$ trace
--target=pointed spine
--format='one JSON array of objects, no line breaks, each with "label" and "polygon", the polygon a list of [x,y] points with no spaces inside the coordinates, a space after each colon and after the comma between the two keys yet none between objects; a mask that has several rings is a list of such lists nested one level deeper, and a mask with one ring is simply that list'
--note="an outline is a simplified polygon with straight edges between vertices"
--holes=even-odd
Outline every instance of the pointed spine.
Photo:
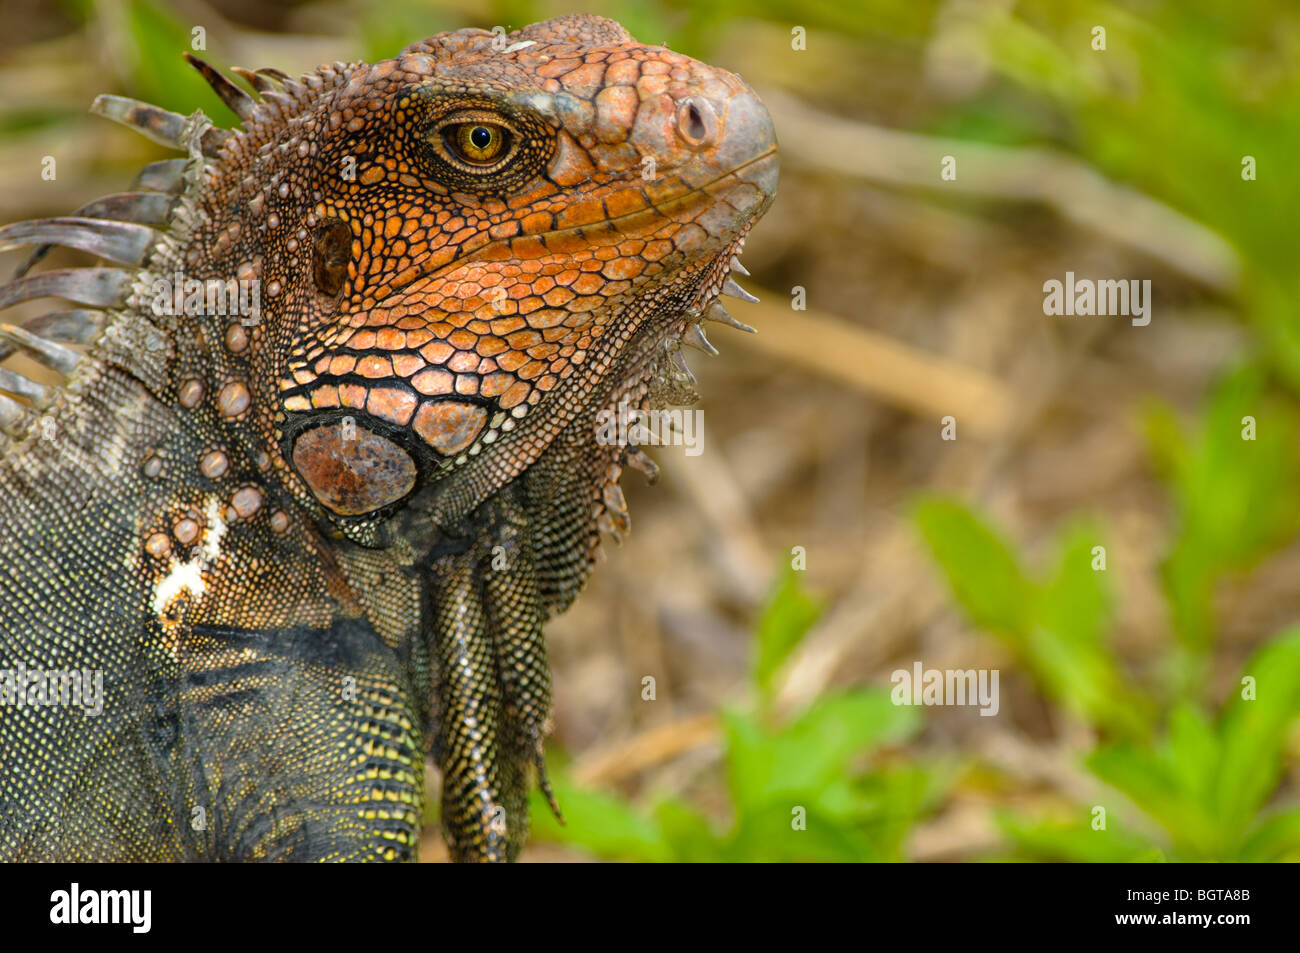
[{"label": "pointed spine", "polygon": [[146,226],[125,222],[79,217],[63,217],[20,222],[0,228],[0,252],[22,245],[57,245],[83,251],[122,264],[139,265],[158,234]]},{"label": "pointed spine", "polygon": [[27,352],[40,363],[65,375],[70,375],[75,369],[80,360],[80,354],[52,341],[39,337],[18,326],[0,323],[0,336]]},{"label": "pointed spine", "polygon": [[248,119],[253,113],[256,107],[255,100],[225,76],[209,64],[187,51],[184,55],[186,59],[200,74],[222,101],[241,119]]}]

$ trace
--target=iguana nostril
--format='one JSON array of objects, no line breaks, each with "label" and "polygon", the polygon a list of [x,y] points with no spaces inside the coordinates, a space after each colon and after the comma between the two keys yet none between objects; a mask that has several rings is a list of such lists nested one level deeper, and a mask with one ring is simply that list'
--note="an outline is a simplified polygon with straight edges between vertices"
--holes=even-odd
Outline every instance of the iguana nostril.
[{"label": "iguana nostril", "polygon": [[693,97],[685,99],[679,104],[677,116],[678,132],[686,143],[693,148],[707,146],[713,141],[717,133],[718,123],[716,113],[707,99]]}]

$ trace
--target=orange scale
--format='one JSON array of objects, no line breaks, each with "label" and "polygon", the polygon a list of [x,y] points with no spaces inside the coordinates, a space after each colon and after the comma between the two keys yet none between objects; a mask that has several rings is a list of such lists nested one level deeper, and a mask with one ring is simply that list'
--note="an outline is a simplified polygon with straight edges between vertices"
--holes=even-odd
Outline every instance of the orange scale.
[{"label": "orange scale", "polygon": [[514,317],[507,317],[494,320],[491,323],[492,331],[496,334],[502,336],[506,335],[512,332],[525,327],[525,322],[522,318]]},{"label": "orange scale", "polygon": [[498,365],[504,370],[512,372],[516,370],[528,361],[527,355],[520,351],[515,351],[511,350],[504,353],[497,358]]},{"label": "orange scale", "polygon": [[477,336],[487,335],[491,333],[491,329],[490,325],[486,320],[476,319],[467,324],[467,330]]},{"label": "orange scale", "polygon": [[486,358],[481,361],[476,369],[476,373],[481,376],[491,373],[497,370],[497,362],[491,358]]},{"label": "orange scale", "polygon": [[578,255],[587,250],[588,239],[580,231],[566,232],[550,236],[547,240],[547,248],[550,253],[564,255]]},{"label": "orange scale", "polygon": [[419,352],[430,364],[443,364],[456,350],[444,341],[436,340],[420,348]]},{"label": "orange scale", "polygon": [[374,330],[366,329],[355,331],[346,342],[351,347],[358,350],[369,350],[375,348],[377,334]]},{"label": "orange scale", "polygon": [[575,293],[567,287],[556,287],[543,296],[543,300],[549,305],[553,307],[561,307],[565,305],[576,297]]},{"label": "orange scale", "polygon": [[520,314],[527,315],[545,306],[545,302],[541,297],[531,296],[518,303],[518,310]]},{"label": "orange scale", "polygon": [[605,280],[600,274],[594,273],[589,273],[584,275],[571,286],[574,291],[582,295],[590,295],[595,294],[601,290],[605,284]]},{"label": "orange scale", "polygon": [[580,272],[572,267],[556,274],[555,280],[558,285],[567,286],[569,285],[580,277]]},{"label": "orange scale", "polygon": [[586,295],[588,296],[578,297],[568,304],[568,311],[576,313],[583,313],[596,310],[606,303],[606,298],[599,295]]},{"label": "orange scale", "polygon": [[324,385],[314,389],[311,393],[311,403],[316,409],[335,408],[340,406],[338,387],[333,385]]},{"label": "orange scale", "polygon": [[478,356],[474,352],[459,351],[446,362],[446,367],[451,370],[462,373],[468,373],[476,370],[479,362]]},{"label": "orange scale", "polygon": [[531,385],[518,380],[508,388],[500,397],[499,406],[503,409],[509,409],[524,401],[532,390]]},{"label": "orange scale", "polygon": [[391,361],[387,356],[369,355],[360,360],[358,364],[358,371],[362,376],[372,379],[378,379],[393,376],[393,366]]},{"label": "orange scale", "polygon": [[517,375],[524,380],[531,380],[537,377],[547,369],[545,362],[538,360],[532,360],[518,370]]},{"label": "orange scale", "polygon": [[376,388],[370,392],[366,406],[367,411],[379,418],[387,420],[396,425],[403,426],[407,424],[413,415],[416,405],[416,397],[407,391],[394,388]]},{"label": "orange scale", "polygon": [[355,384],[343,384],[338,386],[342,406],[358,409],[362,409],[365,407],[368,391],[366,387]]},{"label": "orange scale", "polygon": [[568,311],[553,308],[540,311],[530,316],[528,320],[529,326],[534,329],[544,329],[554,327],[563,323],[568,316]]},{"label": "orange scale", "polygon": [[478,394],[480,382],[478,377],[472,374],[461,374],[456,376],[455,385],[455,390],[457,394],[473,396]]},{"label": "orange scale", "polygon": [[496,397],[503,393],[516,382],[516,378],[510,374],[499,372],[490,374],[481,379],[480,394],[485,397]]},{"label": "orange scale", "polygon": [[469,331],[461,329],[454,332],[447,337],[447,343],[460,350],[469,350],[474,348],[477,343],[477,337]]},{"label": "orange scale", "polygon": [[452,374],[442,369],[431,368],[417,374],[410,382],[420,393],[427,395],[433,395],[450,393],[453,389],[454,379]]},{"label": "orange scale", "polygon": [[580,271],[585,272],[599,272],[603,267],[603,263],[595,258],[589,258],[581,262],[579,266]]},{"label": "orange scale", "polygon": [[482,406],[454,401],[442,401],[421,406],[416,416],[413,430],[434,449],[445,456],[453,456],[468,447],[482,430],[487,421],[487,409]]},{"label": "orange scale", "polygon": [[349,355],[337,355],[330,360],[329,365],[329,373],[336,375],[344,375],[352,372],[356,366],[356,358]]},{"label": "orange scale", "polygon": [[399,350],[407,346],[406,336],[399,329],[392,327],[380,329],[375,335],[375,345],[384,350]]},{"label": "orange scale", "polygon": [[642,253],[642,257],[651,262],[657,262],[672,252],[673,246],[671,242],[664,240],[656,240],[648,244]]},{"label": "orange scale", "polygon": [[614,259],[606,264],[601,272],[607,279],[616,280],[626,280],[634,278],[640,275],[644,268],[644,264],[640,259],[633,257],[624,257]]},{"label": "orange scale", "polygon": [[510,348],[516,350],[520,350],[542,343],[542,336],[536,330],[522,330],[513,333],[507,336],[506,340]]},{"label": "orange scale", "polygon": [[554,343],[548,342],[527,349],[528,354],[535,359],[542,359],[547,358],[555,354],[558,349],[558,345]]},{"label": "orange scale", "polygon": [[544,211],[538,211],[524,217],[520,223],[521,230],[527,234],[536,234],[552,230],[554,220],[552,215]]},{"label": "orange scale", "polygon": [[507,342],[501,338],[490,334],[488,334],[479,338],[474,348],[479,355],[484,357],[496,355],[504,351],[508,348]]},{"label": "orange scale", "polygon": [[392,359],[394,374],[400,377],[406,378],[410,377],[426,366],[425,361],[417,355],[403,353],[394,355]]}]

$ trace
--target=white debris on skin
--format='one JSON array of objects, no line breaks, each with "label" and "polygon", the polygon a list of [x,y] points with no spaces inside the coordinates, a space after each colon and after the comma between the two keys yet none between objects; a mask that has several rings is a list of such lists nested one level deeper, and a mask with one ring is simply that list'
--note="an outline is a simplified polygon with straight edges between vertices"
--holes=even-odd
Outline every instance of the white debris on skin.
[{"label": "white debris on skin", "polygon": [[201,550],[194,558],[182,563],[172,556],[169,571],[156,585],[153,606],[156,615],[162,616],[169,603],[184,591],[189,591],[192,602],[197,602],[207,589],[203,574],[221,555],[220,543],[228,529],[222,516],[220,500],[210,495],[205,511],[205,524]]}]

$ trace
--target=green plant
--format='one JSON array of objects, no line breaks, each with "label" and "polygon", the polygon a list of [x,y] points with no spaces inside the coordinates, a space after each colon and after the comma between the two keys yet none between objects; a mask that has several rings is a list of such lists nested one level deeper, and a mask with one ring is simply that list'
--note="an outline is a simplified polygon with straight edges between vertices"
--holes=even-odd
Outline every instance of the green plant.
[{"label": "green plant", "polygon": [[730,817],[721,824],[679,797],[652,797],[644,810],[618,795],[577,788],[562,768],[553,782],[569,823],[561,828],[540,798],[534,798],[532,815],[536,839],[559,841],[607,859],[660,861],[847,861],[903,859],[905,838],[912,825],[939,798],[949,777],[945,767],[882,755],[882,749],[901,744],[919,732],[921,719],[916,709],[895,706],[884,689],[853,689],[821,697],[791,718],[777,718],[770,703],[773,678],[818,617],[818,605],[800,588],[796,572],[785,572],[758,623],[752,681],[756,702],[727,708],[722,715],[726,789],[729,795]]}]

